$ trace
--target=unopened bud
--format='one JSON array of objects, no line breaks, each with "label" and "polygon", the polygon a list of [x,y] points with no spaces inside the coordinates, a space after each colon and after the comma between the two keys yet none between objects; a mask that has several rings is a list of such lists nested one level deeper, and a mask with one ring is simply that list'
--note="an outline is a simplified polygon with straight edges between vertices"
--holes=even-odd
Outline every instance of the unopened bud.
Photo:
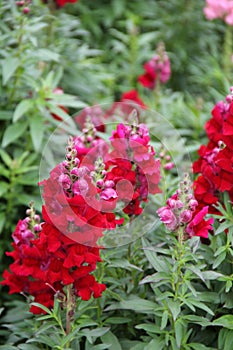
[{"label": "unopened bud", "polygon": [[29,7],[25,7],[23,10],[24,15],[25,14],[28,14],[30,12],[30,8]]}]

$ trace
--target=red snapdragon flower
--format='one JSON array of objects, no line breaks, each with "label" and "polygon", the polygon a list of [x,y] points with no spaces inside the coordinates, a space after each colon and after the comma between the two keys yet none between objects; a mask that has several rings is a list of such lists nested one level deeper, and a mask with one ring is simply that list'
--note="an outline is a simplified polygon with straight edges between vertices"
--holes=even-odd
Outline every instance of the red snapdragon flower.
[{"label": "red snapdragon flower", "polygon": [[[10,271],[5,271],[1,284],[9,286],[11,293],[20,292],[32,296],[33,300],[52,309],[56,295],[66,300],[66,286],[71,286],[73,295],[87,301],[92,296],[97,299],[106,288],[103,283],[98,283],[92,273],[96,268],[97,263],[101,261],[98,240],[103,234],[104,230],[109,230],[123,224],[125,215],[131,216],[141,214],[142,210],[141,203],[147,200],[148,193],[159,193],[158,183],[160,178],[160,164],[158,159],[154,159],[154,151],[150,144],[149,132],[145,125],[125,126],[121,123],[111,137],[112,149],[102,140],[96,136],[95,128],[84,131],[82,136],[70,138],[66,151],[66,159],[51,170],[49,178],[39,183],[43,188],[44,205],[42,207],[42,214],[44,222],[40,225],[40,219],[31,208],[26,219],[20,220],[12,236],[14,240],[13,251],[6,254],[12,257],[14,261],[10,266]],[[123,216],[117,219],[115,211],[118,201],[124,202]],[[34,313],[39,313],[43,312],[39,307],[32,306],[30,310]]]},{"label": "red snapdragon flower", "polygon": [[194,186],[194,192],[196,197],[199,198],[199,203],[200,209],[210,204],[210,212],[214,213],[218,213],[217,209],[214,206],[219,199],[221,202],[221,193],[227,191],[229,194],[232,201],[233,199],[233,158],[232,154],[233,148],[233,99],[231,95],[228,95],[225,102],[221,101],[216,104],[212,111],[212,118],[205,124],[206,131],[209,141],[207,145],[202,145],[199,150],[199,158],[193,165],[193,172],[200,174],[196,180]]},{"label": "red snapdragon flower", "polygon": [[169,79],[171,75],[171,72],[170,61],[165,51],[164,44],[160,43],[157,48],[156,53],[152,58],[152,59],[145,63],[144,66],[145,73],[139,76],[138,79],[139,83],[140,83],[145,87],[152,90],[155,88],[157,80],[158,82],[159,80],[161,84],[165,84]]},{"label": "red snapdragon flower", "polygon": [[212,225],[214,221],[213,217],[207,220],[204,220],[204,218],[208,212],[208,206],[207,206],[198,211],[194,212],[192,220],[189,223],[186,228],[186,232],[188,233],[189,237],[195,236],[199,236],[204,238],[208,238],[209,230],[212,230]]}]

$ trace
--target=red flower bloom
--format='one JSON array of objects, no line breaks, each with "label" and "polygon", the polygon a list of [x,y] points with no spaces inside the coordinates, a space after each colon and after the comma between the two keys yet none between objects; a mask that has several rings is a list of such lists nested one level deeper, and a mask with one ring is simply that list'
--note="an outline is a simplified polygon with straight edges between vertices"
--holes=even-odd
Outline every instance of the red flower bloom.
[{"label": "red flower bloom", "polygon": [[164,45],[161,42],[158,46],[156,55],[153,56],[152,59],[145,63],[144,66],[145,73],[144,74],[139,76],[138,81],[145,87],[149,89],[154,89],[156,85],[156,81],[159,80],[161,84],[162,84],[166,83],[169,79],[171,74],[170,61],[165,51]]},{"label": "red flower bloom", "polygon": [[229,94],[226,98],[226,102],[220,101],[222,102],[217,103],[212,112],[212,117],[206,124],[206,132],[209,139],[207,146],[202,145],[199,150],[199,158],[193,165],[193,172],[201,174],[196,181],[194,190],[196,198],[200,198],[201,208],[206,204],[210,205],[210,212],[219,214],[214,206],[221,197],[221,192],[228,191],[231,198],[233,191],[233,159],[232,155],[233,147],[233,98]]},{"label": "red flower bloom", "polygon": [[139,82],[145,87],[149,89],[154,89],[155,87],[157,76],[155,68],[155,64],[152,63],[154,63],[152,60],[148,62],[144,65],[145,74],[139,76],[138,79]]},{"label": "red flower bloom", "polygon": [[[131,102],[131,101],[138,105],[144,109],[146,108],[146,106],[141,99],[138,94],[137,90],[131,90],[122,94],[120,102],[127,102],[127,101]],[[127,112],[129,113],[132,111]]]},{"label": "red flower bloom", "polygon": [[208,213],[208,207],[206,206],[200,211],[197,210],[193,215],[193,218],[186,228],[186,232],[188,233],[190,237],[195,236],[199,236],[204,238],[208,238],[208,234],[209,230],[212,230],[212,225],[214,221],[213,217],[207,220],[208,221],[204,220],[205,215]]}]

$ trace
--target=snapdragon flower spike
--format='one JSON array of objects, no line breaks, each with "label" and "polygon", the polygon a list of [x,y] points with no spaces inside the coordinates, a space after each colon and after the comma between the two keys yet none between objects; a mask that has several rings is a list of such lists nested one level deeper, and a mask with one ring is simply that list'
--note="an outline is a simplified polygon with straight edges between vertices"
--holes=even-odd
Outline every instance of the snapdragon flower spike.
[{"label": "snapdragon flower spike", "polygon": [[101,107],[102,106],[96,105],[92,107],[86,107],[74,117],[75,122],[76,122],[81,130],[84,128],[87,121],[89,119],[96,129],[96,130],[101,132],[105,132],[105,129],[104,120],[106,116],[105,113]]},{"label": "snapdragon flower spike", "polygon": [[206,124],[205,128],[209,141],[207,145],[201,145],[199,152],[199,159],[193,163],[193,171],[199,175],[194,183],[194,192],[199,204],[200,209],[209,205],[211,213],[220,214],[215,206],[215,205],[219,199],[221,202],[221,193],[228,191],[231,201],[233,201],[233,158],[232,154],[233,150],[233,100],[232,89],[230,89],[231,94],[227,95],[226,100],[218,102],[212,110],[212,117]]},{"label": "snapdragon flower spike", "polygon": [[198,202],[194,197],[191,191],[192,186],[188,174],[185,174],[184,179],[180,184],[179,188],[173,196],[166,201],[167,205],[157,210],[157,214],[159,215],[160,219],[165,225],[168,230],[172,232],[177,232],[182,226],[184,234],[184,238],[186,235],[186,238],[194,236],[199,236],[204,238],[208,238],[208,233],[212,228],[213,219],[212,218],[206,221],[204,218],[208,212],[208,206],[207,206],[200,210],[198,210]]},{"label": "snapdragon flower spike", "polygon": [[171,161],[171,157],[168,153],[166,149],[162,146],[161,145],[159,155],[161,162],[161,167],[167,171],[169,171],[175,167],[175,165],[173,161]]},{"label": "snapdragon flower spike", "polygon": [[158,185],[160,178],[160,160],[154,157],[155,153],[153,147],[149,144],[150,138],[148,128],[143,124],[134,123],[130,125],[119,124],[110,139],[113,150],[111,153],[111,160],[107,162],[107,169],[109,169],[106,178],[115,182],[116,189],[119,199],[125,201],[127,204],[123,211],[130,216],[133,215],[140,215],[142,211],[140,204],[144,201],[147,201],[148,194],[155,194],[160,192]]},{"label": "snapdragon flower spike", "polygon": [[145,63],[144,66],[145,73],[144,74],[139,76],[138,81],[145,87],[153,90],[156,86],[156,81],[160,81],[161,84],[165,84],[170,78],[171,74],[170,60],[165,51],[164,43],[160,43],[157,48],[156,53],[152,58],[152,59]]}]

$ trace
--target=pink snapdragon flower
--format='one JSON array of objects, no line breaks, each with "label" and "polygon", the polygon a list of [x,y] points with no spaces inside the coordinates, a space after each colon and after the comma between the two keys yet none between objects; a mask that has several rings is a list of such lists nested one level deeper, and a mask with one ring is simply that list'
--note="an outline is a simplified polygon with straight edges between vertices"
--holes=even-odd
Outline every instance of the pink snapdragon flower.
[{"label": "pink snapdragon flower", "polygon": [[213,20],[217,18],[223,19],[228,25],[233,25],[233,1],[231,0],[206,0],[206,5],[203,11],[205,15],[208,20]]},{"label": "pink snapdragon flower", "polygon": [[188,174],[186,174],[183,181],[180,184],[179,188],[173,196],[166,201],[167,205],[157,210],[160,220],[164,223],[166,227],[169,231],[176,232],[181,228],[183,229],[184,238],[190,238],[194,236],[200,236],[198,237],[208,238],[208,234],[212,227],[213,222],[213,218],[206,220],[204,219],[208,212],[208,205],[202,209],[198,209],[198,203],[194,197],[191,191],[192,186]]}]

